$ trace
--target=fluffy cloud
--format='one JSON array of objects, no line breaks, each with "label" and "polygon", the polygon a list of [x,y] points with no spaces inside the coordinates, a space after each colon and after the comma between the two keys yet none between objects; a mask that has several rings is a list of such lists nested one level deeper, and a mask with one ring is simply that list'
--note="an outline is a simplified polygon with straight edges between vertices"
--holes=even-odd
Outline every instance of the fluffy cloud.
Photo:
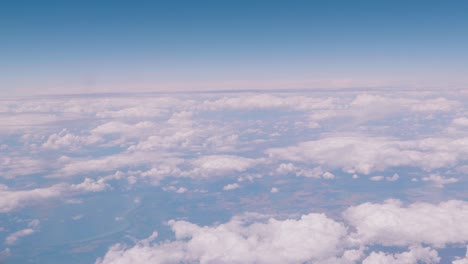
[{"label": "fluffy cloud", "polygon": [[238,173],[243,172],[257,164],[259,160],[237,156],[231,155],[210,155],[206,156],[203,156],[192,161],[193,169],[189,171],[181,173],[183,176],[196,177],[198,176],[205,177],[221,175],[228,173]]},{"label": "fluffy cloud", "polygon": [[265,222],[259,221],[251,223],[246,219],[236,218],[227,223],[210,227],[203,227],[184,221],[170,221],[169,223],[176,235],[176,241],[150,245],[147,240],[129,248],[122,245],[114,245],[103,258],[96,263],[142,263],[146,262],[167,263],[193,262],[208,263],[302,263],[310,260],[316,263],[324,263],[331,258],[344,253],[341,249],[347,231],[345,226],[328,218],[321,214],[308,214],[297,220],[292,219],[284,220],[269,219]]},{"label": "fluffy cloud", "polygon": [[[423,263],[439,263],[440,259],[436,250],[420,244],[442,247],[451,243],[466,243],[468,239],[468,203],[454,200],[438,204],[415,203],[405,207],[400,201],[390,200],[382,204],[365,203],[348,209],[343,213],[344,222],[338,222],[322,214],[306,214],[297,219],[281,220],[254,215],[238,216],[226,223],[210,226],[201,226],[185,221],[168,221],[175,234],[176,240],[155,243],[156,233],[132,246],[117,244],[111,247],[104,257],[97,260],[98,264],[113,263],[144,263],[148,262],[163,263],[332,263],[350,264],[359,262],[366,263],[394,263],[398,264]],[[377,252],[366,252],[368,248],[375,245],[407,247],[407,251],[399,253]],[[461,258],[457,263],[464,263]]]},{"label": "fluffy cloud", "polygon": [[418,167],[427,170],[456,165],[460,161],[468,160],[468,138],[453,139],[447,138],[430,138],[418,140],[400,140],[392,138],[380,137],[337,137],[328,137],[313,141],[303,142],[295,146],[280,148],[273,148],[266,151],[270,158],[283,161],[288,160],[296,162],[311,162],[322,167],[334,169],[339,168],[348,173],[357,173],[368,174],[375,171],[383,171],[388,168],[402,166]]},{"label": "fluffy cloud", "polygon": [[326,171],[328,172],[323,173],[322,177],[325,179],[334,179],[335,177],[335,175],[330,172]]},{"label": "fluffy cloud", "polygon": [[[387,177],[379,175],[377,176],[373,176],[369,178],[372,181],[380,181],[385,180],[390,182],[397,181],[399,179],[399,175],[398,174],[394,174],[391,176],[387,176]],[[353,177],[354,179],[354,176]]]},{"label": "fluffy cloud", "polygon": [[167,187],[166,187],[161,188],[165,191],[170,191],[175,192],[180,194],[184,193],[188,191],[185,187],[180,187],[178,188],[174,186],[169,186]]},{"label": "fluffy cloud", "polygon": [[138,168],[144,165],[157,165],[165,162],[166,161],[170,164],[174,163],[176,159],[171,158],[166,155],[152,152],[137,151],[137,152],[130,151],[102,157],[96,158],[89,157],[85,158],[75,158],[61,157],[60,161],[61,163],[61,168],[52,176],[59,177],[64,177],[80,175],[96,172],[107,172],[125,168]]},{"label": "fluffy cloud", "polygon": [[316,167],[312,169],[304,168],[300,168],[295,165],[291,163],[281,163],[276,170],[277,175],[286,176],[289,174],[293,174],[296,176],[301,176],[311,178],[319,178],[323,175],[323,171],[320,167]]},{"label": "fluffy cloud", "polygon": [[428,181],[433,183],[434,185],[435,186],[441,188],[443,187],[447,184],[455,183],[459,181],[458,179],[454,178],[447,178],[442,176],[438,174],[432,174],[428,176],[422,178],[423,181]]},{"label": "fluffy cloud", "polygon": [[384,180],[385,177],[383,176],[374,176],[370,177],[370,180],[373,181],[380,181]]},{"label": "fluffy cloud", "polygon": [[[302,187],[299,183],[305,179],[286,179],[291,176],[343,180],[336,172],[340,169],[351,174],[384,175],[373,179],[392,181],[399,180],[398,174],[390,176],[385,169],[406,166],[420,168],[429,172],[427,177],[411,176],[422,180],[416,184],[426,187],[424,180],[439,187],[460,180],[436,175],[457,167],[461,171],[468,158],[467,117],[460,97],[457,102],[434,94],[386,93],[375,91],[361,94],[355,92],[299,95],[290,93],[264,94],[252,93],[137,96],[65,97],[2,101],[0,123],[5,124],[0,130],[0,175],[11,188],[0,184],[0,213],[10,212],[34,204],[60,198],[76,202],[75,195],[109,189],[108,180],[122,179],[118,186],[138,188],[137,182],[162,184],[162,190],[196,195],[197,189],[187,189],[178,185],[189,186],[194,178],[206,189],[207,177],[236,177],[240,180],[255,180],[265,175],[275,176],[274,183],[266,182],[263,195],[279,198]],[[132,247],[115,245],[102,261],[162,262],[174,263],[196,261],[208,263],[236,262],[293,263],[309,261],[314,263],[399,262],[437,262],[435,251],[440,245],[466,242],[465,203],[452,201],[436,205],[416,204],[405,206],[397,202],[362,204],[348,209],[340,222],[316,213],[293,219],[234,219],[227,223],[203,227],[182,221],[171,221],[171,227],[178,236],[174,241],[154,243],[147,239]],[[370,252],[369,247],[389,244],[404,247],[400,252]],[[52,177],[58,184],[39,188],[21,189],[12,186],[37,186],[42,177]],[[342,187],[340,182],[324,184],[319,196],[327,198],[329,193]],[[74,184],[70,183],[71,176],[86,179]],[[236,188],[238,183],[223,186],[225,190]],[[23,175],[22,184],[11,183]],[[188,177],[178,182],[168,178]],[[270,186],[281,186],[281,194],[273,194],[280,190]],[[365,180],[354,184],[371,184]],[[337,196],[335,205],[343,201]]]},{"label": "fluffy cloud", "polygon": [[423,263],[428,264],[439,263],[440,259],[438,255],[437,251],[428,247],[414,246],[407,252],[395,254],[388,254],[384,252],[371,252],[370,255],[363,260],[362,264],[414,264]]},{"label": "fluffy cloud", "polygon": [[75,150],[79,149],[84,146],[97,143],[103,139],[99,136],[93,135],[89,135],[85,136],[77,135],[70,133],[64,128],[61,132],[50,135],[45,143],[41,145],[45,148],[54,149],[62,149],[64,148],[70,150]]},{"label": "fluffy cloud", "polygon": [[87,178],[82,183],[76,184],[67,184],[63,183],[54,185],[49,187],[39,188],[27,190],[11,190],[6,186],[0,184],[0,213],[10,212],[11,211],[22,207],[58,197],[74,195],[89,192],[97,192],[105,190],[108,187],[104,180],[94,180]]},{"label": "fluffy cloud", "polygon": [[368,244],[379,244],[389,246],[404,246],[423,243],[432,245],[438,247],[442,247],[446,244],[451,243],[462,243],[468,241],[468,202],[453,200],[437,204],[419,203],[415,203],[405,207],[397,200],[389,200],[383,204],[365,203],[357,206],[348,208],[343,214],[346,221],[357,229],[356,238],[363,241]]},{"label": "fluffy cloud", "polygon": [[154,129],[156,125],[152,123],[147,121],[135,123],[136,124],[129,124],[117,121],[112,121],[107,123],[106,123],[99,126],[91,130],[92,133],[101,134],[120,134],[124,133],[127,135],[131,135],[135,136],[141,134],[141,131],[144,130]]},{"label": "fluffy cloud", "polygon": [[374,94],[358,94],[352,101],[321,111],[312,113],[310,117],[312,121],[322,121],[333,118],[344,117],[348,119],[355,124],[364,123],[373,120],[381,120],[398,114],[402,115],[406,115],[409,113],[416,114],[420,113],[425,114],[431,113],[455,111],[456,109],[460,108],[460,102],[449,100],[445,98],[421,99],[401,97],[400,98],[390,97]]},{"label": "fluffy cloud", "polygon": [[306,110],[325,109],[332,108],[336,101],[332,98],[327,98],[299,96],[289,96],[283,97],[267,94],[245,94],[241,96],[222,97],[224,98],[208,101],[209,100],[204,101],[202,105],[199,106],[200,109],[205,110],[217,110],[217,111],[225,109],[247,110],[260,109],[287,108],[298,110]]},{"label": "fluffy cloud", "polygon": [[43,172],[48,166],[44,161],[38,160],[33,158],[26,155],[1,155],[4,153],[0,153],[0,177],[9,178],[14,178],[18,176],[26,175]]},{"label": "fluffy cloud", "polygon": [[388,181],[396,181],[400,178],[398,174],[394,174],[391,176],[386,177],[384,178]]},{"label": "fluffy cloud", "polygon": [[236,183],[232,183],[234,184],[227,184],[227,185],[223,187],[223,190],[227,191],[236,189],[240,188],[240,185]]}]

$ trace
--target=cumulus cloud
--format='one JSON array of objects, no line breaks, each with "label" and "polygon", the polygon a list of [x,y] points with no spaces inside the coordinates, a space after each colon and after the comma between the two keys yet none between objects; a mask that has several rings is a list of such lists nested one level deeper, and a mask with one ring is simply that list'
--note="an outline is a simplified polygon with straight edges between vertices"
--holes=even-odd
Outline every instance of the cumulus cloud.
[{"label": "cumulus cloud", "polygon": [[370,177],[370,180],[373,181],[380,181],[384,180],[385,177],[383,176],[374,176]]},{"label": "cumulus cloud", "polygon": [[139,152],[127,152],[96,158],[89,157],[83,158],[74,158],[64,157],[60,158],[61,168],[52,176],[57,177],[65,177],[81,175],[96,172],[110,172],[125,168],[129,169],[134,168],[136,169],[144,165],[157,165],[166,162],[170,164],[178,163],[176,162],[180,161],[164,154],[150,152],[137,151]]},{"label": "cumulus cloud", "polygon": [[78,184],[72,184],[67,187],[70,191],[79,192],[99,192],[103,191],[108,188],[109,188],[109,186],[103,178],[95,180],[94,180],[90,178],[85,178],[84,181]]},{"label": "cumulus cloud", "polygon": [[[348,209],[343,213],[344,222],[338,222],[322,214],[306,214],[297,219],[278,220],[273,218],[237,216],[226,223],[210,226],[201,226],[185,221],[170,220],[169,224],[175,234],[176,240],[156,243],[151,243],[155,236],[143,240],[132,246],[117,244],[111,247],[104,257],[97,260],[96,263],[133,263],[137,262],[176,263],[194,262],[201,263],[350,263],[399,263],[403,264],[418,263],[439,263],[440,258],[435,248],[442,247],[449,243],[465,243],[468,239],[467,227],[468,203],[461,201],[450,201],[438,204],[415,203],[406,207],[396,200],[390,200],[382,204],[365,203]],[[395,253],[379,251],[366,252],[369,247],[376,245],[407,247],[407,252]],[[464,263],[461,258],[458,263]]]},{"label": "cumulus cloud", "polygon": [[159,128],[155,123],[147,121],[143,121],[135,123],[126,123],[119,121],[111,121],[100,125],[91,130],[90,129],[90,133],[97,136],[114,135],[119,135],[125,138],[145,138],[150,135],[155,130]]},{"label": "cumulus cloud", "polygon": [[[45,201],[62,198],[70,203],[79,201],[73,196],[89,192],[99,192],[109,189],[108,181],[122,179],[126,187],[137,188],[140,181],[156,185],[163,184],[162,190],[185,194],[190,191],[167,178],[187,177],[183,180],[186,187],[194,179],[201,181],[218,177],[237,177],[239,181],[246,179],[253,180],[268,175],[279,178],[295,176],[322,179],[344,179],[336,176],[340,170],[354,175],[387,175],[370,178],[389,182],[399,180],[400,176],[388,174],[386,169],[409,166],[428,171],[428,177],[412,176],[440,187],[459,180],[432,173],[458,168],[461,172],[468,159],[468,140],[464,131],[467,121],[464,106],[459,102],[430,94],[387,94],[379,92],[360,93],[352,92],[344,94],[295,94],[283,93],[201,94],[193,95],[60,98],[37,100],[1,101],[2,123],[9,125],[0,128],[0,174],[8,185],[16,176],[37,174],[28,186],[35,186],[41,177],[56,177],[52,181],[63,182],[51,186],[28,189],[0,186],[0,212],[4,213]],[[399,262],[437,262],[436,248],[446,244],[466,242],[466,205],[460,201],[452,201],[435,205],[425,204],[404,205],[393,200],[383,204],[365,203],[344,211],[343,220],[337,221],[323,215],[311,214],[289,219],[245,219],[233,218],[230,222],[203,227],[185,221],[171,221],[171,227],[178,237],[173,241],[155,243],[156,235],[133,246],[115,245],[101,261],[133,262],[280,263],[310,262],[314,263]],[[368,252],[373,245],[394,245],[404,247],[401,252]],[[239,183],[224,185],[223,190],[239,188]],[[271,188],[269,195],[277,199],[279,188]],[[85,179],[81,182],[70,184],[71,176]],[[194,187],[189,194],[203,193]],[[283,192],[295,187],[284,185]],[[370,184],[366,181],[354,181],[360,184]]]},{"label": "cumulus cloud", "polygon": [[429,99],[423,99],[400,97],[390,97],[374,94],[358,94],[353,100],[348,103],[341,104],[340,107],[329,108],[323,111],[316,112],[311,115],[311,120],[318,121],[322,121],[328,119],[340,117],[345,117],[352,120],[355,123],[362,123],[374,120],[379,120],[399,114],[405,115],[403,114],[414,113],[412,114],[423,113],[425,114],[430,113],[454,111],[460,107],[460,103],[456,101],[446,99],[441,97]]},{"label": "cumulus cloud", "polygon": [[102,180],[95,180],[87,178],[81,183],[75,184],[67,184],[63,183],[54,185],[47,187],[25,190],[13,190],[4,185],[0,185],[0,213],[6,213],[22,207],[55,198],[66,196],[75,195],[88,192],[99,192],[104,190],[109,186]]},{"label": "cumulus cloud", "polygon": [[405,208],[399,200],[389,200],[383,204],[365,203],[357,206],[351,207],[344,211],[343,216],[348,223],[357,229],[356,238],[370,244],[379,244],[389,246],[405,246],[422,243],[438,247],[442,247],[449,243],[462,243],[468,240],[468,203],[463,201],[453,200],[438,204],[416,203],[410,205]]},{"label": "cumulus cloud", "polygon": [[[397,181],[399,179],[399,175],[397,174],[393,174],[392,176],[388,176],[386,177],[381,175],[375,176],[373,176],[369,178],[372,181],[381,181],[385,180],[390,182]],[[355,178],[354,176],[353,178]]]},{"label": "cumulus cloud", "polygon": [[291,163],[281,163],[276,170],[276,173],[282,176],[287,176],[288,174],[292,174],[296,176],[301,176],[311,178],[319,178],[324,175],[323,171],[322,170],[319,166],[312,169],[305,168],[301,168]]},{"label": "cumulus cloud", "polygon": [[180,187],[178,188],[174,186],[170,186],[166,187],[161,188],[165,191],[170,191],[175,192],[180,194],[184,193],[188,191],[189,190],[184,187]]},{"label": "cumulus cloud", "polygon": [[42,144],[43,148],[53,149],[58,150],[56,149],[61,149],[65,148],[69,150],[77,150],[84,146],[95,144],[101,141],[103,139],[96,135],[76,135],[67,131],[65,128],[61,132],[52,134],[48,137],[47,141]]},{"label": "cumulus cloud", "polygon": [[428,264],[439,263],[440,259],[438,255],[437,251],[428,247],[412,246],[408,252],[406,252],[395,254],[390,254],[383,252],[371,252],[370,255],[363,260],[362,264],[414,264],[423,263]]},{"label": "cumulus cloud", "polygon": [[326,171],[328,172],[323,173],[322,177],[325,179],[334,179],[335,177],[335,175],[330,172]]},{"label": "cumulus cloud", "polygon": [[167,263],[193,262],[208,263],[302,263],[310,260],[316,263],[324,263],[332,257],[343,254],[341,247],[347,231],[345,226],[332,220],[321,214],[310,214],[302,216],[299,220],[290,219],[284,220],[269,219],[265,222],[259,221],[251,223],[246,219],[236,218],[224,224],[208,227],[203,227],[184,221],[170,221],[169,223],[176,236],[176,241],[149,245],[147,239],[133,247],[118,245],[112,246],[103,258],[95,263],[142,263],[146,262]]},{"label": "cumulus cloud", "polygon": [[0,177],[9,178],[14,178],[18,176],[28,175],[42,172],[48,167],[43,161],[29,157],[25,155],[5,155],[2,153],[0,153]]},{"label": "cumulus cloud", "polygon": [[241,96],[222,97],[224,98],[209,101],[205,101],[198,107],[204,110],[216,111],[227,109],[245,110],[262,109],[285,108],[300,110],[306,110],[325,109],[332,108],[336,101],[332,98],[309,97],[303,96],[288,96],[284,97],[268,94],[245,94]]},{"label": "cumulus cloud", "polygon": [[458,179],[454,178],[447,178],[442,176],[438,174],[432,174],[428,176],[422,178],[423,181],[427,181],[431,182],[437,187],[442,188],[447,184],[455,183],[459,181]]},{"label": "cumulus cloud", "polygon": [[355,136],[349,137],[336,136],[334,137],[328,137],[312,141],[302,142],[295,146],[279,148],[272,148],[265,151],[270,158],[283,161],[305,162],[311,162],[322,167],[335,169],[340,168],[344,171],[350,173],[358,173],[367,174],[377,171],[383,171],[388,168],[403,166],[418,167],[425,170],[429,170],[456,165],[458,162],[468,160],[468,138],[453,139],[447,138],[431,138],[416,140],[400,140],[392,138],[382,137]]},{"label": "cumulus cloud", "polygon": [[191,162],[193,168],[189,171],[183,172],[182,174],[183,176],[194,177],[200,176],[201,177],[206,177],[222,175],[228,173],[238,173],[243,172],[252,167],[260,162],[259,160],[238,156],[229,155],[209,155],[207,156],[203,156],[196,159]]},{"label": "cumulus cloud", "polygon": [[392,181],[390,182],[395,181],[396,181],[400,178],[398,174],[393,174],[392,176],[388,176],[384,178],[388,181]]},{"label": "cumulus cloud", "polygon": [[236,183],[232,183],[234,184],[229,184],[223,187],[223,190],[227,191],[236,189],[240,188],[240,185]]}]

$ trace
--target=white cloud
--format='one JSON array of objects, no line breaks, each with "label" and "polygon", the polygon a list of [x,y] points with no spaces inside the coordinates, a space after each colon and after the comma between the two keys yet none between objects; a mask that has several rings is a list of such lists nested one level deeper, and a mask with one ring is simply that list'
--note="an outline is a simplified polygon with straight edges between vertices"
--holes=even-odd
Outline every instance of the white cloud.
[{"label": "white cloud", "polygon": [[380,181],[385,180],[390,182],[397,181],[399,179],[399,175],[398,174],[394,174],[391,176],[387,176],[387,177],[379,175],[377,176],[373,176],[369,178],[372,181]]},{"label": "white cloud", "polygon": [[34,189],[30,190],[21,190],[17,191],[5,189],[0,190],[0,213],[3,213],[11,211],[19,207],[25,206],[27,204],[47,199],[59,197],[61,195],[65,185],[59,184],[61,185],[55,185],[50,187]]},{"label": "white cloud", "polygon": [[67,151],[80,149],[81,147],[93,144],[100,142],[102,138],[96,135],[92,135],[82,136],[73,134],[69,132],[65,128],[61,132],[52,134],[48,137],[47,141],[42,144],[43,148],[56,149],[54,150],[66,148],[65,149],[69,150]]},{"label": "white cloud", "polygon": [[52,176],[57,177],[66,177],[86,174],[96,172],[110,172],[124,168],[138,168],[144,165],[156,165],[166,163],[173,165],[181,161],[179,159],[175,159],[165,154],[151,152],[139,151],[135,152],[131,151],[129,152],[125,152],[98,158],[86,157],[88,158],[74,158],[62,157],[61,162],[61,168]]},{"label": "white cloud", "polygon": [[100,125],[89,132],[99,135],[116,134],[120,134],[129,137],[139,137],[150,134],[152,130],[157,129],[157,125],[153,123],[148,121],[144,121],[132,124],[129,124],[118,121],[110,121],[110,122]]},{"label": "white cloud", "polygon": [[[403,166],[415,167],[428,171],[458,168],[468,160],[468,139],[463,129],[467,122],[461,104],[455,101],[426,94],[420,98],[408,98],[417,94],[404,94],[404,99],[393,93],[391,97],[376,93],[360,94],[353,92],[323,97],[319,94],[300,96],[292,94],[210,94],[166,97],[154,96],[134,96],[114,98],[60,98],[1,103],[2,120],[9,128],[5,142],[0,142],[0,175],[7,178],[38,173],[40,177],[55,176],[54,181],[69,180],[59,178],[69,176],[90,177],[95,174],[110,175],[96,180],[88,178],[76,184],[62,183],[46,187],[17,190],[0,184],[0,212],[4,213],[51,199],[64,198],[64,201],[76,202],[73,196],[81,193],[103,191],[111,187],[106,183],[113,179],[124,179],[135,189],[140,181],[158,185],[166,177],[190,177],[202,180],[209,177],[235,176],[240,180],[252,180],[266,175],[286,177],[296,176],[331,179],[338,169],[356,175],[384,175],[377,179],[389,181],[399,180],[399,176],[385,173],[385,169]],[[188,237],[151,245],[150,241],[142,242],[134,247],[114,246],[114,253],[122,254],[123,262],[128,257],[149,261],[153,260],[234,262],[244,256],[243,262],[299,262],[305,259],[315,263],[353,263],[364,260],[367,244],[392,243],[384,238],[393,236],[396,242],[409,246],[425,243],[437,247],[445,243],[466,242],[466,234],[455,227],[436,224],[439,218],[466,229],[463,205],[458,206],[459,214],[453,213],[448,205],[396,205],[392,207],[386,204],[372,204],[373,211],[360,215],[356,211],[365,209],[365,204],[349,209],[359,221],[372,224],[363,226],[346,219],[341,223],[325,217],[330,224],[346,230],[340,238],[351,245],[340,243],[331,251],[321,248],[304,250],[308,245],[299,244],[291,234],[299,233],[293,228],[319,230],[309,221],[293,219],[274,220],[277,225],[262,221],[242,221],[233,229],[235,219],[225,224],[204,227],[184,225],[191,230]],[[414,246],[402,253],[373,252],[369,258],[400,262],[420,251],[430,254],[432,249]],[[225,233],[242,247],[232,249],[221,243],[220,247],[226,247],[227,259],[207,248],[212,238],[222,240]],[[428,173],[427,177],[413,176],[440,186],[459,180]],[[166,190],[180,193],[189,192],[185,187],[168,186]],[[272,237],[275,232],[291,223],[290,229],[279,237]],[[427,233],[432,229],[445,231],[434,240]],[[267,109],[259,115],[238,114],[257,109]],[[275,147],[264,151],[271,159],[257,158],[265,147]],[[458,133],[448,133],[443,126],[448,122]],[[297,249],[284,248],[288,238]],[[435,214],[431,222],[422,215],[427,206],[426,215]],[[271,231],[271,236],[256,230],[252,227]],[[227,189],[238,187],[237,182],[223,187]],[[334,237],[331,231],[328,238],[317,235],[326,241]],[[182,224],[173,231],[181,233]],[[278,188],[271,188],[271,193],[279,192]],[[309,241],[298,234],[303,243]],[[261,257],[254,251],[266,253]],[[193,188],[190,192],[203,192]],[[203,237],[200,229],[208,233]],[[263,118],[264,113],[272,116]],[[275,256],[284,251],[285,255]]]},{"label": "white cloud", "polygon": [[130,248],[122,245],[116,245],[110,248],[106,255],[95,263],[142,263],[146,262],[167,263],[193,262],[206,263],[299,263],[310,261],[317,263],[325,263],[329,258],[344,254],[341,250],[343,239],[346,234],[346,229],[343,225],[332,220],[321,214],[310,214],[302,216],[299,220],[290,219],[282,221],[274,219],[270,219],[265,222],[256,222],[249,224],[248,219],[235,218],[227,223],[210,227],[201,227],[185,221],[170,221],[169,223],[176,235],[176,241],[150,245],[147,240],[139,243],[135,246]]},{"label": "white cloud", "polygon": [[330,172],[326,171],[328,172],[323,173],[322,177],[325,179],[334,179],[335,177],[335,175]]},{"label": "white cloud", "polygon": [[176,193],[184,193],[188,191],[189,190],[184,187],[179,187],[181,188],[177,189]]},{"label": "white cloud", "polygon": [[234,184],[229,184],[223,187],[223,190],[228,191],[228,190],[232,190],[240,188],[240,185],[236,183],[232,183]]},{"label": "white cloud", "polygon": [[452,121],[453,124],[457,126],[464,127],[468,126],[468,118],[464,117],[459,117],[461,118],[457,118]]},{"label": "white cloud", "polygon": [[343,214],[346,221],[357,229],[356,238],[370,244],[380,244],[390,246],[403,246],[423,243],[432,245],[437,247],[441,247],[448,243],[462,243],[468,241],[468,202],[453,200],[437,204],[419,203],[415,203],[405,207],[397,200],[389,200],[382,204],[365,203],[357,206],[348,208]]},{"label": "white cloud", "polygon": [[85,216],[81,214],[82,215],[76,215],[71,217],[72,220],[76,221],[81,219]]},{"label": "white cloud", "polygon": [[407,252],[395,254],[388,254],[384,252],[371,252],[370,255],[363,260],[362,264],[416,264],[421,263],[428,264],[439,263],[440,259],[438,255],[437,251],[428,247],[414,246]]},{"label": "white cloud", "polygon": [[83,182],[78,184],[72,184],[67,188],[71,191],[82,192],[99,192],[103,191],[108,188],[110,188],[109,187],[108,183],[107,185],[105,179],[100,178],[102,179],[94,180],[89,178],[85,178]]},{"label": "white cloud", "polygon": [[30,235],[34,233],[34,230],[31,228],[26,229],[20,230],[11,234],[5,239],[5,243],[8,245],[12,245],[14,244],[22,237]]},{"label": "white cloud", "polygon": [[6,155],[0,152],[0,177],[9,178],[14,178],[18,176],[34,174],[43,172],[48,166],[43,161],[32,158],[25,155]]},{"label": "white cloud", "polygon": [[317,178],[317,179],[324,175],[323,171],[320,167],[316,167],[312,169],[302,168],[300,168],[295,165],[291,163],[281,163],[276,170],[276,173],[282,176],[287,176],[287,175],[292,173],[296,176],[301,176],[311,178]]},{"label": "white cloud", "polygon": [[406,115],[410,114],[415,115],[419,113],[423,114],[454,111],[460,107],[460,103],[444,98],[421,99],[402,97],[390,97],[374,94],[365,93],[363,94],[359,94],[351,101],[342,103],[332,108],[331,107],[322,111],[313,112],[310,116],[311,122],[318,122],[334,118],[340,117],[348,119],[348,122],[355,124],[364,123],[373,120],[382,120],[388,117],[398,115]]},{"label": "white cloud", "polygon": [[[329,218],[322,214],[308,214],[296,219],[279,220],[271,218],[267,220],[261,216],[249,215],[235,217],[226,223],[209,226],[201,226],[185,221],[168,221],[176,236],[176,240],[157,243],[151,243],[155,236],[142,240],[132,247],[120,244],[113,245],[103,258],[95,263],[141,263],[145,262],[168,263],[303,263],[330,263],[353,264],[362,261],[362,263],[393,263],[397,264],[438,263],[440,259],[436,250],[420,244],[432,245],[434,247],[442,247],[449,243],[464,243],[468,241],[467,225],[468,203],[461,201],[450,201],[438,204],[415,203],[405,207],[398,200],[390,200],[383,204],[366,203],[347,209],[343,214],[345,222],[341,223]],[[372,245],[395,246],[407,247],[407,251],[401,253],[371,252],[366,256],[365,249]]]},{"label": "white cloud", "polygon": [[432,174],[428,176],[422,178],[423,181],[429,181],[433,183],[436,187],[442,188],[447,184],[455,183],[459,181],[458,179],[454,178],[447,178],[442,176],[438,174]]},{"label": "white cloud", "polygon": [[468,138],[453,139],[447,138],[431,138],[416,140],[398,140],[393,138],[364,136],[342,137],[334,136],[336,137],[328,137],[313,141],[302,142],[295,146],[280,148],[272,148],[265,151],[270,158],[283,161],[287,160],[297,162],[308,162],[331,169],[340,168],[344,171],[350,173],[358,173],[367,174],[377,171],[383,171],[388,168],[402,166],[418,167],[427,170],[451,166],[455,165],[458,162],[468,160]]},{"label": "white cloud", "polygon": [[380,181],[384,180],[384,176],[373,176],[369,178],[371,179],[369,180],[374,181]]},{"label": "white cloud", "polygon": [[53,114],[42,114],[20,113],[12,113],[8,115],[0,115],[0,124],[3,124],[0,129],[1,132],[5,130],[10,131],[14,131],[19,129],[26,130],[26,128],[30,128],[39,125],[43,125],[61,120],[57,115]]},{"label": "white cloud", "polygon": [[86,178],[82,183],[76,184],[67,184],[63,183],[54,185],[48,187],[25,190],[12,190],[5,186],[0,186],[0,213],[9,212],[18,208],[44,201],[49,199],[58,198],[64,196],[76,195],[81,193],[92,192],[99,192],[104,190],[108,187],[105,181]]},{"label": "white cloud", "polygon": [[287,108],[301,110],[327,109],[333,107],[335,99],[331,98],[327,98],[299,96],[287,96],[283,97],[267,94],[244,94],[241,96],[224,97],[220,99],[210,101],[206,101],[199,107],[203,110],[217,111],[227,109],[245,110],[262,109],[283,108]]},{"label": "white cloud", "polygon": [[178,193],[184,193],[188,191],[189,190],[184,187],[180,187],[178,188],[174,186],[170,186],[166,187],[161,188],[165,191],[170,191]]},{"label": "white cloud", "polygon": [[196,177],[206,177],[222,175],[228,173],[238,172],[243,172],[257,164],[260,161],[258,160],[239,156],[229,155],[210,155],[206,156],[203,156],[192,161],[193,169],[182,173],[183,176]]},{"label": "white cloud", "polygon": [[392,181],[390,182],[396,181],[400,178],[398,174],[393,174],[392,176],[388,176],[384,178],[388,181]]},{"label": "white cloud", "polygon": [[[121,109],[113,110],[106,110],[96,113],[96,117],[109,118],[132,118],[153,117],[157,117],[162,115],[165,111],[162,109],[158,108],[154,105],[139,105],[133,106],[125,107]],[[140,102],[134,102],[138,104]]]}]

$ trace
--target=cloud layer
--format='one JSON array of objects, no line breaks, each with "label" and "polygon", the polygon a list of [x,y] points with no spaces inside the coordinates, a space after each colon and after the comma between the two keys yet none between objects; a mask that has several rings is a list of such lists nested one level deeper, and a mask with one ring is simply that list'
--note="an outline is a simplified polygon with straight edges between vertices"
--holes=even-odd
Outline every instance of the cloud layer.
[{"label": "cloud layer", "polygon": [[[343,222],[336,221],[323,214],[310,213],[297,219],[286,219],[282,220],[258,215],[247,215],[235,217],[226,223],[212,226],[201,226],[185,221],[168,221],[176,237],[175,241],[152,242],[156,237],[139,241],[134,247],[118,244],[112,246],[103,258],[98,259],[96,263],[142,263],[146,262],[167,263],[193,262],[200,263],[359,263],[439,263],[440,259],[437,250],[449,244],[466,244],[468,240],[468,202],[454,200],[438,204],[416,203],[405,206],[399,200],[389,200],[382,204],[366,203],[349,208],[343,212]],[[397,253],[378,251],[373,251],[371,247],[376,246],[394,246],[408,250]]]}]

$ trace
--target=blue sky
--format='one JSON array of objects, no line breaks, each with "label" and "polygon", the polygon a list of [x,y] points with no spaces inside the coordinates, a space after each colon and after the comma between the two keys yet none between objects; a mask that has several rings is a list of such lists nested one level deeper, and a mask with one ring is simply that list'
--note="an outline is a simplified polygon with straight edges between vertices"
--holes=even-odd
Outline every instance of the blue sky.
[{"label": "blue sky", "polygon": [[7,94],[104,92],[245,89],[373,87],[428,87],[442,89],[450,87],[464,88],[467,84],[468,37],[466,31],[468,24],[468,4],[464,1],[204,1],[138,1],[13,1],[1,3],[0,11],[0,70],[1,92]]}]

